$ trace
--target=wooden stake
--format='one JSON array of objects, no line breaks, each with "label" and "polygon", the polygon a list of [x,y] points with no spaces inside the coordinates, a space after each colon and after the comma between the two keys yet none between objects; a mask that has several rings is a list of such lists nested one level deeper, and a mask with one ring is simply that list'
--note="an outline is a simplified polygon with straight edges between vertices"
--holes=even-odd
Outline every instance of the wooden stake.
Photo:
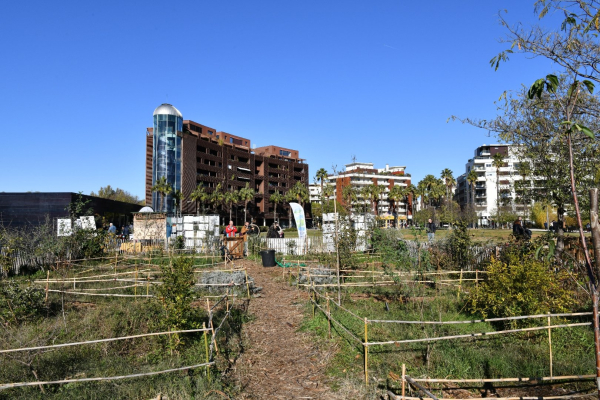
[{"label": "wooden stake", "polygon": [[368,333],[368,321],[366,317],[364,319],[364,363],[365,379],[365,383],[368,387]]},{"label": "wooden stake", "polygon": [[[205,350],[206,352],[206,362],[208,363],[210,362],[209,357],[209,349],[208,344],[207,331],[204,331]],[[208,379],[210,380],[210,370],[208,365],[206,370]],[[203,329],[206,329],[206,325],[204,321],[203,324]]]},{"label": "wooden stake", "polygon": [[47,273],[46,290],[45,301],[47,305],[48,299],[49,282],[49,276],[50,272],[48,269]]},{"label": "wooden stake", "polygon": [[247,270],[248,269],[244,268],[245,276],[246,285],[247,289],[247,295],[249,299],[250,297],[249,284]]},{"label": "wooden stake", "polygon": [[137,296],[137,283],[138,271],[138,267],[136,263],[136,267],[134,281],[134,296]]},{"label": "wooden stake", "polygon": [[476,270],[476,287],[478,287],[478,270]]},{"label": "wooden stake", "polygon": [[315,303],[316,299],[315,294],[314,283],[313,281],[311,289],[311,293],[313,308],[313,320],[315,317]]},{"label": "wooden stake", "polygon": [[462,286],[463,272],[462,268],[461,267],[459,283],[458,289],[457,298],[460,298],[460,295]]},{"label": "wooden stake", "polygon": [[331,339],[331,321],[330,304],[330,300],[328,295],[326,292],[327,304],[328,323],[328,338]]},{"label": "wooden stake", "polygon": [[547,319],[548,323],[548,331],[549,351],[550,371],[550,377],[553,377],[553,361],[552,348],[551,331],[551,327],[550,329],[551,323],[551,319],[549,315]]},{"label": "wooden stake", "polygon": [[406,368],[405,364],[402,364],[402,373],[401,392],[401,399],[403,400],[405,396],[405,390],[406,378],[405,380],[406,372]]},{"label": "wooden stake", "polygon": [[146,294],[148,297],[149,293],[149,274],[147,274],[146,285]]}]

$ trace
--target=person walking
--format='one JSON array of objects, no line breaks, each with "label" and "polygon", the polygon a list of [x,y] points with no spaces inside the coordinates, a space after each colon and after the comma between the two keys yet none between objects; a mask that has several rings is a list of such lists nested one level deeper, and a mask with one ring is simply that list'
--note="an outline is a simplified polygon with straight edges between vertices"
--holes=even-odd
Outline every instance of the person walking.
[{"label": "person walking", "polygon": [[234,222],[230,220],[228,225],[225,229],[226,235],[228,237],[235,237],[237,230],[236,226],[232,223]]},{"label": "person walking", "polygon": [[429,217],[428,222],[426,225],[426,229],[428,237],[428,241],[431,242],[433,241],[435,236],[436,226],[434,222]]}]

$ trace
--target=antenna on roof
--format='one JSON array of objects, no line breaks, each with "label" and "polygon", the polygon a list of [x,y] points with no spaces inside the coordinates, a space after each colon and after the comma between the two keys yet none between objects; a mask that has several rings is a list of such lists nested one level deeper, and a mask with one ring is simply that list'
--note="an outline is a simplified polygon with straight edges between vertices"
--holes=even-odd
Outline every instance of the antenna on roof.
[{"label": "antenna on roof", "polygon": [[351,155],[351,157],[352,163],[356,163],[356,155]]}]

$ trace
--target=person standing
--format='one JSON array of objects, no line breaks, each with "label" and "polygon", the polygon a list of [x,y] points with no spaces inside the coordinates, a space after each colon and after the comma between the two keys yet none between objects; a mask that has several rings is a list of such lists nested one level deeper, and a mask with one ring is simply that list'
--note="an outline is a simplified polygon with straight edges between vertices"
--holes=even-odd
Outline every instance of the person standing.
[{"label": "person standing", "polygon": [[228,237],[235,237],[237,230],[236,226],[232,223],[234,222],[230,220],[228,225],[225,229],[226,235]]},{"label": "person standing", "polygon": [[428,237],[428,241],[431,242],[433,241],[435,236],[436,226],[434,222],[429,217],[428,222],[426,225],[426,229]]},{"label": "person standing", "polygon": [[513,226],[513,234],[517,240],[519,240],[524,239],[525,235],[524,227],[522,225],[522,217],[519,217],[518,219],[514,221]]},{"label": "person standing", "polygon": [[116,235],[117,229],[116,231],[116,226],[113,225],[113,223],[110,223],[108,230],[108,233],[115,235]]},{"label": "person standing", "polygon": [[241,235],[243,236],[244,240],[244,255],[246,255],[247,257],[248,251],[248,239],[249,227],[249,223],[247,220],[244,225],[241,229]]}]

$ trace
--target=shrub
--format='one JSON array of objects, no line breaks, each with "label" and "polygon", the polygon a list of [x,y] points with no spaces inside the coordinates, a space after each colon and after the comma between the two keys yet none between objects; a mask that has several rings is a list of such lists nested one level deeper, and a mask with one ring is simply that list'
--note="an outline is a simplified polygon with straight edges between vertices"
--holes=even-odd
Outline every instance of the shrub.
[{"label": "shrub", "polygon": [[27,320],[31,320],[36,316],[40,314],[45,307],[44,300],[44,292],[39,289],[30,286],[26,287],[22,287],[12,279],[0,285],[0,317],[3,325],[7,325],[18,324]]},{"label": "shrub", "polygon": [[513,255],[506,257],[507,261],[492,259],[487,270],[488,274],[487,281],[472,289],[466,300],[466,307],[473,313],[481,314],[484,318],[491,317],[505,317],[540,314],[550,312],[568,312],[574,307],[575,303],[574,291],[568,273],[563,270],[554,270],[550,268],[548,263],[530,256],[520,257]]},{"label": "shrub", "polygon": [[[159,321],[161,325],[172,330],[191,329],[199,328],[201,325],[201,316],[198,308],[192,308],[192,303],[195,299],[194,288],[195,283],[193,270],[194,268],[192,259],[181,256],[172,258],[167,265],[161,265],[161,274],[160,278],[163,283],[157,286],[157,293],[166,316]],[[172,335],[171,346],[176,347],[182,343],[179,334]]]}]

